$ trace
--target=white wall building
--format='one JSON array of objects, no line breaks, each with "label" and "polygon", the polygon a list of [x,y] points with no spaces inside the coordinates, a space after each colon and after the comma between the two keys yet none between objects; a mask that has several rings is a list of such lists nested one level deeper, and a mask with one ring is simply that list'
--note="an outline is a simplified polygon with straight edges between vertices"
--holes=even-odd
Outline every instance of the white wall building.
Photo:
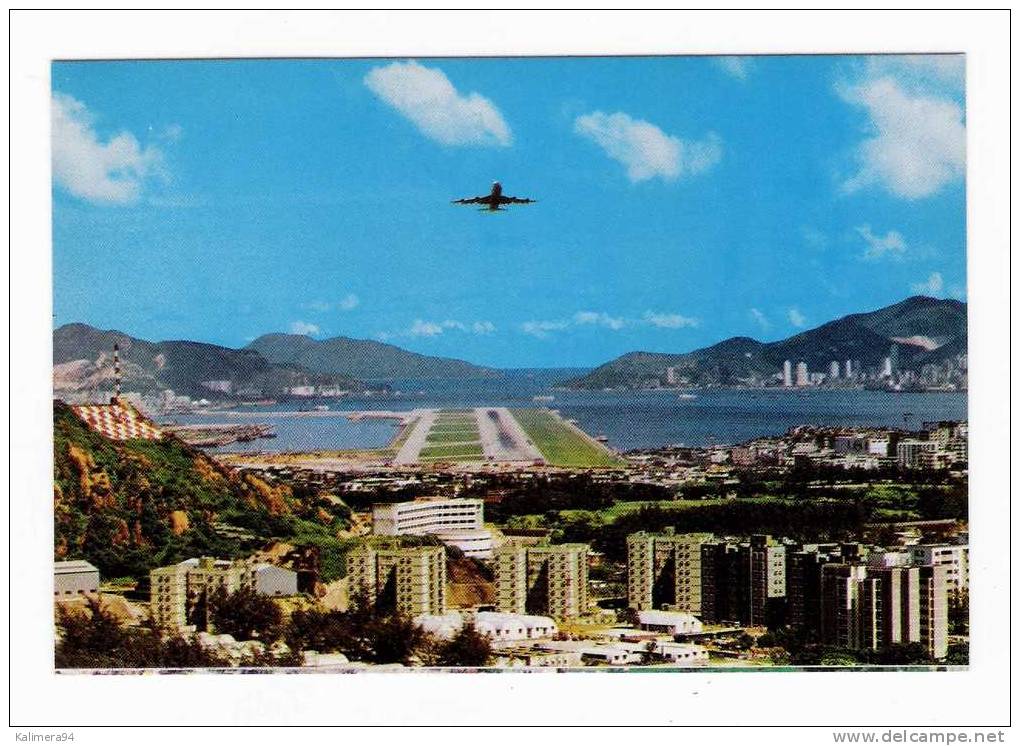
[{"label": "white wall building", "polygon": [[93,594],[98,593],[100,580],[99,570],[90,563],[84,560],[54,562],[54,596],[58,598],[71,597],[83,594]]},{"label": "white wall building", "polygon": [[270,596],[288,596],[297,595],[298,591],[297,582],[297,573],[291,570],[264,563],[254,566],[255,591],[261,595]]},{"label": "white wall building", "polygon": [[[554,620],[544,616],[494,612],[478,612],[472,620],[477,631],[486,636],[493,642],[512,642],[553,637],[559,630]],[[471,618],[455,612],[439,615],[422,614],[414,618],[415,623],[426,631],[446,639],[452,638],[465,624]]]},{"label": "white wall building", "polygon": [[492,533],[484,528],[483,501],[476,499],[454,498],[432,498],[407,502],[373,505],[373,535],[435,535],[445,544],[459,547],[467,557],[491,558],[493,549]]},{"label": "white wall building", "polygon": [[947,585],[951,594],[959,594],[968,590],[969,586],[969,548],[965,545],[915,545],[909,549],[913,564],[922,565],[947,565]]},{"label": "white wall building", "polygon": [[703,626],[701,620],[689,613],[653,610],[642,610],[637,613],[639,629],[667,633],[671,635],[684,634],[694,634],[702,632]]}]

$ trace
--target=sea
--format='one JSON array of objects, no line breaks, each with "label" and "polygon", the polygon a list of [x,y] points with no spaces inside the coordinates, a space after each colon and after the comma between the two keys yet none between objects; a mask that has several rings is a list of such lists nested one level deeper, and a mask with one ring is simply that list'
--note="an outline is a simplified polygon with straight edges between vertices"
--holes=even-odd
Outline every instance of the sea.
[{"label": "sea", "polygon": [[[209,450],[232,452],[290,452],[383,447],[396,435],[397,420],[364,420],[352,423],[345,414],[351,411],[378,410],[404,411],[419,408],[457,408],[500,406],[512,408],[547,407],[558,411],[593,436],[605,436],[610,446],[621,451],[675,445],[697,446],[735,444],[760,436],[781,434],[794,425],[920,427],[923,421],[967,419],[967,396],[965,392],[894,392],[859,390],[700,389],[687,392],[672,390],[624,391],[582,391],[559,388],[556,384],[585,371],[572,369],[513,370],[498,378],[460,380],[398,379],[370,382],[390,386],[391,393],[283,402],[265,406],[243,406],[232,410],[165,417],[161,422],[198,423],[262,423],[272,426],[277,436]],[[296,412],[314,407],[329,407],[313,416],[293,416]]]}]

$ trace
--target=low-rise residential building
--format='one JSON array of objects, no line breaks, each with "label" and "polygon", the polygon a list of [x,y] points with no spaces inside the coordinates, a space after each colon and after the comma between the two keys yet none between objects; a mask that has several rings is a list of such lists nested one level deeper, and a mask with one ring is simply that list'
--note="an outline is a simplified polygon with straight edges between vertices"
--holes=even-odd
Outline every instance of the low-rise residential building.
[{"label": "low-rise residential building", "polygon": [[92,564],[84,560],[71,560],[54,562],[54,596],[58,599],[77,595],[98,593],[100,581],[99,570]]},{"label": "low-rise residential building", "polygon": [[696,634],[703,631],[703,625],[701,621],[689,613],[654,610],[640,610],[638,614],[638,627],[642,630],[665,633],[672,635],[683,635]]},{"label": "low-rise residential building", "polygon": [[415,623],[424,630],[442,638],[450,639],[467,623],[472,622],[477,632],[488,637],[494,642],[514,642],[552,637],[559,631],[554,619],[544,616],[495,612],[478,612],[473,615],[465,615],[458,612],[451,612],[443,615],[431,615],[425,614],[414,617]]},{"label": "low-rise residential building", "polygon": [[446,550],[441,546],[376,548],[364,545],[347,554],[346,565],[351,595],[362,595],[367,603],[377,608],[396,611],[413,617],[422,614],[445,614],[446,594]]},{"label": "low-rise residential building", "polygon": [[495,665],[502,667],[517,668],[527,667],[560,668],[575,668],[583,665],[580,652],[571,650],[548,650],[531,647],[504,647],[495,652]]}]

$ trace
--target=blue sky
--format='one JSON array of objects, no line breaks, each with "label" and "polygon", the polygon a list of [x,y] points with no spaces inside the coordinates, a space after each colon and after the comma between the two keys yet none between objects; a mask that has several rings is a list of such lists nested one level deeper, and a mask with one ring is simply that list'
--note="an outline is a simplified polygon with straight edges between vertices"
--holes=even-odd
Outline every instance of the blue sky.
[{"label": "blue sky", "polygon": [[[916,293],[966,299],[963,59],[959,57],[807,57],[723,58],[320,60],[54,63],[53,146],[54,325],[80,321],[150,339],[193,339],[237,347],[268,331],[299,331],[318,338],[340,335],[383,340],[417,351],[508,367],[594,365],[631,350],[681,352],[737,335],[777,340],[841,315],[880,307]],[[494,215],[450,204],[451,199],[485,193],[496,178],[508,193],[540,200]]]}]

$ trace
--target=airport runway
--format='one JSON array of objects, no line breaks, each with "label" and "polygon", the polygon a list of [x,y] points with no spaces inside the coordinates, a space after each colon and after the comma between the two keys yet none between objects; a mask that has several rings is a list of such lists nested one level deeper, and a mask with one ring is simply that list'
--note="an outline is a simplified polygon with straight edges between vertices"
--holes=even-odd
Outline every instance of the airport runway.
[{"label": "airport runway", "polygon": [[406,465],[418,463],[420,453],[425,444],[426,439],[439,411],[435,409],[417,409],[413,411],[418,418],[410,434],[401,447],[394,458],[393,463],[397,465]]},{"label": "airport runway", "polygon": [[533,462],[544,458],[540,451],[529,441],[524,431],[507,408],[499,407],[474,409],[484,454],[488,460],[499,462]]}]

